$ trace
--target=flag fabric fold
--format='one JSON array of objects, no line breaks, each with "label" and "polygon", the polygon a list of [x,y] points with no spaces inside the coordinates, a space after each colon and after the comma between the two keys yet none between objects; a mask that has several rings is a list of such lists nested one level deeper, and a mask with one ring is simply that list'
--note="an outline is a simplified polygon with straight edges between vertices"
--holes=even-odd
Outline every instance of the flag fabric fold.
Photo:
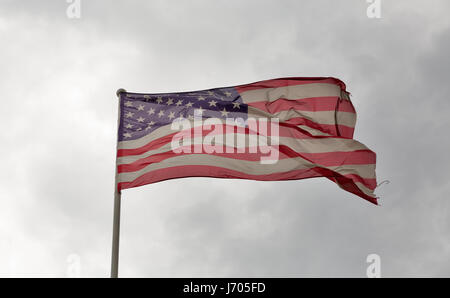
[{"label": "flag fabric fold", "polygon": [[356,113],[344,83],[337,78],[325,77],[320,78],[286,78],[269,80],[243,85],[188,92],[166,93],[138,93],[124,92],[119,95],[120,104],[117,161],[117,189],[121,190],[170,179],[188,177],[206,177],[246,179],[266,181],[289,180],[318,177],[326,177],[344,189],[377,205],[377,198],[374,193],[377,184],[375,174],[376,154],[353,138],[356,121]]}]

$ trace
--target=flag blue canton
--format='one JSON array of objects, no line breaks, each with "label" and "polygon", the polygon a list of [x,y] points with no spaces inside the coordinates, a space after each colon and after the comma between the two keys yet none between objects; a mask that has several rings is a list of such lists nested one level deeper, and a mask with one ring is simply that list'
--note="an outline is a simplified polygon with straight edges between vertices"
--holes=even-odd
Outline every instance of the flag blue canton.
[{"label": "flag blue canton", "polygon": [[134,140],[142,137],[163,126],[171,124],[173,120],[182,118],[194,120],[194,110],[200,110],[203,118],[217,118],[221,119],[232,118],[238,118],[247,119],[248,107],[243,101],[240,95],[232,86],[228,88],[221,88],[192,92],[148,94],[125,93],[121,95],[119,133],[118,137],[119,141],[123,141]]}]

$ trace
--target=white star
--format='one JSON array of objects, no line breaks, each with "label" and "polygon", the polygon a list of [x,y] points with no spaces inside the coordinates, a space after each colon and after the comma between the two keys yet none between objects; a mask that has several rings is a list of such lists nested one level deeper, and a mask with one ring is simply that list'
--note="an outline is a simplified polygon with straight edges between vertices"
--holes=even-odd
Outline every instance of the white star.
[{"label": "white star", "polygon": [[142,96],[146,99],[150,99],[152,98],[148,95],[147,95]]},{"label": "white star", "polygon": [[126,118],[130,118],[133,117],[134,113],[130,112],[127,112],[125,115]]},{"label": "white star", "polygon": [[229,112],[225,110],[227,109],[224,108],[222,112],[221,110],[221,116],[227,117]]},{"label": "white star", "polygon": [[162,117],[164,115],[164,111],[162,110],[158,113],[158,117]]},{"label": "white star", "polygon": [[158,97],[156,101],[159,105],[163,100],[162,99],[162,98],[163,97]]},{"label": "white star", "polygon": [[152,126],[149,126],[145,128],[145,130],[149,130],[152,129]]},{"label": "white star", "polygon": [[190,102],[185,105],[187,107],[192,107],[193,105],[194,104]]},{"label": "white star", "polygon": [[145,119],[143,117],[139,117],[137,120],[137,121],[142,123],[142,121],[143,123]]},{"label": "white star", "polygon": [[141,131],[142,129],[143,128],[139,127],[135,130],[137,131]]},{"label": "white star", "polygon": [[177,101],[176,106],[180,106],[182,104],[183,100],[178,100],[178,103]]},{"label": "white star", "polygon": [[173,99],[171,98],[169,98],[167,102],[167,105],[169,105],[173,104]]},{"label": "white star", "polygon": [[148,126],[151,126],[155,124],[155,123],[156,122],[152,121],[148,123]]},{"label": "white star", "polygon": [[128,138],[130,138],[132,135],[129,133],[125,133],[124,132],[123,137]]},{"label": "white star", "polygon": [[208,95],[213,96],[214,96],[214,92],[210,91],[208,91]]},{"label": "white star", "polygon": [[216,104],[217,102],[213,100],[212,99],[209,103],[210,108],[211,106],[215,106],[216,108]]},{"label": "white star", "polygon": [[227,97],[231,97],[232,93],[227,91],[225,92],[224,92]]},{"label": "white star", "polygon": [[155,112],[154,108],[150,108],[148,112],[146,112],[150,115],[154,114]]},{"label": "white star", "polygon": [[139,105],[138,108],[139,111],[143,111],[144,109],[144,105]]},{"label": "white star", "polygon": [[240,103],[238,102],[233,102],[233,108],[237,108],[240,109]]},{"label": "white star", "polygon": [[202,115],[204,111],[201,106],[200,108],[199,106],[199,108],[194,110],[194,114],[197,116],[202,116]]},{"label": "white star", "polygon": [[125,127],[125,128],[130,129],[135,125],[130,124],[126,124]]},{"label": "white star", "polygon": [[175,118],[175,112],[170,112],[170,115],[169,113],[168,117],[170,120],[174,118]]},{"label": "white star", "polygon": [[130,101],[126,101],[124,105],[127,107],[133,107],[133,103]]},{"label": "white star", "polygon": [[200,101],[202,101],[206,99],[202,96],[199,96],[198,99]]}]

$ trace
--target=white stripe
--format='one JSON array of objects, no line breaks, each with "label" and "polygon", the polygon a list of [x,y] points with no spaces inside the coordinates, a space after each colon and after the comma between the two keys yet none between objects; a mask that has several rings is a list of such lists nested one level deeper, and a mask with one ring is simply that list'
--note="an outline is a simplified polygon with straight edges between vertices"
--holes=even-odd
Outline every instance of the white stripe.
[{"label": "white stripe", "polygon": [[[290,171],[294,170],[305,169],[313,167],[321,167],[300,157],[279,160],[274,164],[262,164],[258,161],[249,161],[204,154],[190,154],[186,155],[180,155],[166,159],[158,163],[153,163],[138,171],[134,172],[119,173],[118,182],[130,182],[142,175],[149,172],[159,169],[185,165],[196,165],[215,166],[237,171],[252,175],[263,175]],[[369,164],[367,165],[343,165],[339,166],[323,167],[339,173],[343,175],[350,174],[355,174],[365,178],[375,178],[375,164]]]},{"label": "white stripe", "polygon": [[[300,117],[308,119],[318,124],[335,125],[336,123],[335,114],[337,113],[334,111],[319,111],[315,112],[307,111],[302,111],[291,109],[279,112],[272,114],[268,112],[249,106],[248,111],[249,117],[262,118],[260,117],[271,118],[278,118],[280,122],[284,122],[294,118]],[[354,127],[356,120],[356,114],[354,113],[338,111],[338,124],[347,126]]]},{"label": "white stripe", "polygon": [[[160,127],[139,139],[127,141],[122,141],[118,143],[118,149],[133,149],[141,147],[152,141],[170,134],[178,132],[177,130],[171,130],[171,124]],[[287,111],[283,111],[275,115],[284,118],[281,122],[288,120],[295,117],[302,117],[307,118],[317,123],[319,123],[313,118],[318,117],[329,123],[334,124],[334,112],[308,112],[308,113],[291,110]],[[264,117],[271,118],[275,117],[269,113],[253,108],[249,110],[249,117],[258,118]],[[353,127],[351,123],[355,121],[355,114],[351,113],[339,112],[338,114],[339,118],[341,113],[345,113],[346,114],[341,116],[343,117],[339,122],[340,125],[345,123]],[[329,134],[320,131],[314,128],[309,127],[306,125],[298,125],[298,127],[305,130],[313,135],[330,136]],[[195,126],[193,121],[190,121],[191,125],[191,128],[201,126],[201,122]],[[333,120],[328,120],[329,117],[333,117]],[[324,125],[328,123],[320,123]]]},{"label": "white stripe", "polygon": [[[177,130],[172,130],[171,128],[171,124],[170,124],[158,128],[150,133],[138,139],[127,141],[123,141],[119,142],[118,147],[118,149],[133,149],[141,147],[148,144],[150,142],[170,134],[178,132]],[[197,127],[202,125],[203,124],[198,125],[194,125],[194,121],[190,121],[191,123],[191,128]]]},{"label": "white stripe", "polygon": [[305,125],[298,125],[297,127],[304,130],[309,133],[313,136],[330,136],[331,138],[331,135],[327,133],[321,131],[310,127]]},{"label": "white stripe", "polygon": [[249,103],[265,101],[272,102],[280,98],[286,98],[284,99],[294,100],[306,98],[319,97],[333,97],[331,96],[341,97],[341,90],[340,86],[334,84],[322,83],[312,83],[308,84],[305,84],[288,86],[271,88],[266,88],[247,91],[240,93],[244,103]]},{"label": "white stripe", "polygon": [[[367,150],[368,148],[363,144],[351,139],[334,138],[314,139],[300,139],[284,137],[279,137],[279,144],[287,146],[297,153],[311,153],[344,152],[349,152],[357,150]],[[116,160],[118,165],[132,163],[140,159],[148,157],[157,154],[174,150],[182,146],[175,146],[173,149],[170,142],[157,149],[150,150],[142,154],[120,157]],[[249,146],[250,142],[249,136],[244,134],[245,139],[245,143],[241,146],[235,142],[234,148],[246,148]],[[216,144],[225,145],[226,139],[225,137],[215,139],[217,140]],[[202,138],[191,138],[191,144],[201,142]]]}]

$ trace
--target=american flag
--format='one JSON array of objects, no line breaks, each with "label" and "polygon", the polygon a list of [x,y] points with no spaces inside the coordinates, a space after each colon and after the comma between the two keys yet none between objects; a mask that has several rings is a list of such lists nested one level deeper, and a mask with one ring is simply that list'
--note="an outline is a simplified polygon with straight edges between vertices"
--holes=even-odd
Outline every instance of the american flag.
[{"label": "american flag", "polygon": [[[313,78],[294,78],[268,80],[239,86],[187,92],[148,94],[125,92],[120,93],[120,114],[118,133],[117,170],[117,190],[125,189],[175,178],[190,177],[207,177],[249,179],[266,181],[283,180],[292,180],[316,177],[325,177],[337,183],[340,187],[377,205],[377,198],[374,194],[376,183],[375,167],[376,155],[363,144],[353,139],[353,134],[356,121],[356,114],[345,85],[341,80],[329,77]],[[199,152],[174,152],[171,142],[177,131],[172,130],[172,122],[179,120],[188,121],[194,124],[196,117],[221,119],[226,127],[225,119],[239,119],[244,130],[232,130],[237,133],[245,134],[247,138],[255,133],[250,128],[247,120],[256,118],[278,119],[279,123],[277,148],[279,155],[276,161],[271,164],[264,164],[260,162],[263,152]],[[272,137],[269,132],[265,135],[268,139]],[[227,133],[224,128],[223,137]],[[205,137],[206,131],[200,136]]]}]

